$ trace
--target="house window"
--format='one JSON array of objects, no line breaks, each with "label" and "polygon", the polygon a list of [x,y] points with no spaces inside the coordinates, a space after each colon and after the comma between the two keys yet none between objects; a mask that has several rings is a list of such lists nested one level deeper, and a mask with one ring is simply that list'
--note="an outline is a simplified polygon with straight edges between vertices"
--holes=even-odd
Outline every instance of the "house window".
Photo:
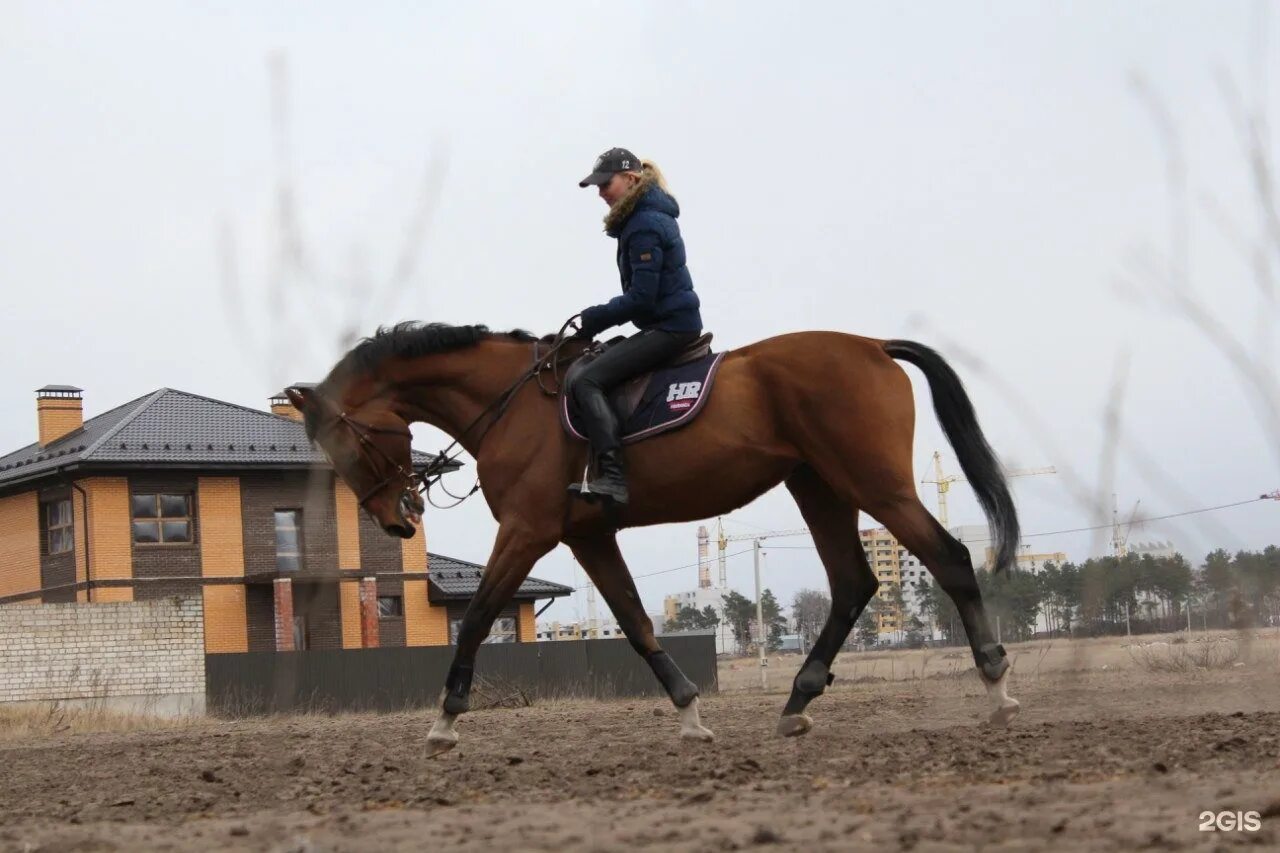
[{"label": "house window", "polygon": [[[517,643],[516,617],[501,617],[496,619],[488,635],[482,643]],[[449,629],[451,645],[456,645],[462,618],[450,619]]]},{"label": "house window", "polygon": [[74,549],[72,514],[72,505],[70,499],[65,499],[46,504],[46,547],[48,555],[56,555],[70,552]]},{"label": "house window", "polygon": [[190,494],[134,494],[131,499],[132,531],[134,543],[143,545],[188,544],[193,542],[193,525]]},{"label": "house window", "polygon": [[276,570],[281,571],[298,571],[302,565],[301,509],[277,509],[274,513],[274,523],[276,547]]},{"label": "house window", "polygon": [[403,617],[403,600],[401,596],[395,595],[390,596],[378,596],[378,610],[379,618],[398,618]]}]

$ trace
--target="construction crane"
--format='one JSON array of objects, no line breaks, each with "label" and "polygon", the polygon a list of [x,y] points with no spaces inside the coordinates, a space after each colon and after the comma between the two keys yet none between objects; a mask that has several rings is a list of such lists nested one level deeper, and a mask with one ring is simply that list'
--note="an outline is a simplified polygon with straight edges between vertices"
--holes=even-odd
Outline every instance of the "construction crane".
[{"label": "construction crane", "polygon": [[[967,482],[967,478],[959,474],[945,475],[942,469],[940,452],[935,451],[933,455],[934,479],[925,479],[920,482],[927,484],[935,484],[937,488],[938,504],[938,520],[944,529],[950,529],[947,505],[947,494],[952,483],[959,482]],[[1011,478],[1047,474],[1056,474],[1056,468],[1051,466],[1036,468],[1005,471],[1007,477]]]},{"label": "construction crane", "polygon": [[[745,534],[725,535],[722,518],[717,518],[718,570],[719,588],[723,589],[727,588],[727,572],[726,549],[729,542],[806,535],[810,533],[809,528],[803,528]],[[702,537],[702,531],[700,527],[700,558],[704,555],[701,549]],[[703,586],[703,574],[700,570],[700,586]],[[709,572],[704,585],[709,586]]]},{"label": "construction crane", "polygon": [[1127,541],[1136,517],[1141,500],[1137,501],[1129,515],[1128,521],[1122,526],[1119,520],[1118,505],[1118,497],[1113,493],[1113,509],[1112,542],[1113,555],[1118,558],[1122,558],[1128,555]]}]

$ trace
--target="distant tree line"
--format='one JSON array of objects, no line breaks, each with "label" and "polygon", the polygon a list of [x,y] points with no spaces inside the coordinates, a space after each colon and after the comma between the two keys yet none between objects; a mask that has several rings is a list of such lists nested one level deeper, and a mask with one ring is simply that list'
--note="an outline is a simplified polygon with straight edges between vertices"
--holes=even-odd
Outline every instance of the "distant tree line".
[{"label": "distant tree line", "polygon": [[[1005,640],[1025,640],[1040,635],[1080,637],[1177,631],[1187,627],[1189,614],[1194,629],[1220,629],[1280,625],[1280,548],[1271,545],[1259,552],[1241,551],[1232,556],[1222,549],[1209,553],[1200,567],[1194,568],[1180,553],[1166,558],[1147,555],[1092,558],[1080,563],[1045,563],[1037,572],[1015,569],[995,575],[980,569],[976,575],[989,619]],[[910,598],[899,584],[881,582],[878,595],[864,608],[846,644],[875,645],[881,641],[880,619],[894,617],[893,639],[912,647],[928,638],[940,634],[946,644],[968,643],[953,601],[930,576],[915,582]],[[792,626],[810,647],[825,623],[831,605],[825,593],[808,589],[797,592],[792,607]]]},{"label": "distant tree line", "polygon": [[[665,631],[681,631],[715,629],[723,622],[729,627],[739,651],[746,651],[754,647],[755,641],[753,629],[756,619],[756,601],[731,590],[722,595],[724,619],[710,604],[700,610],[688,605],[681,606],[673,617],[665,621]],[[768,650],[772,651],[777,649],[787,628],[787,621],[782,613],[782,607],[770,589],[765,589],[761,596],[761,607],[767,630]]]},{"label": "distant tree line", "polygon": [[[1269,546],[1259,552],[1241,551],[1232,555],[1221,549],[1209,553],[1200,567],[1194,568],[1180,553],[1166,558],[1147,555],[1091,558],[1081,563],[1046,563],[1037,572],[1014,568],[996,575],[981,569],[975,574],[994,630],[997,619],[1002,640],[1025,640],[1040,635],[1081,637],[1164,632],[1186,629],[1189,616],[1195,629],[1222,629],[1280,625],[1280,547]],[[899,584],[882,582],[878,593],[860,615],[845,645],[875,645],[881,641],[880,620],[894,618],[893,640],[914,647],[939,634],[945,643],[961,645],[968,643],[953,601],[928,575],[915,583],[910,598]],[[804,649],[811,648],[825,624],[831,607],[827,592],[803,588],[793,597],[789,620],[770,589],[761,595],[770,651],[776,650],[788,629],[801,636]],[[754,648],[755,601],[731,590],[723,596],[723,618],[711,605],[699,610],[685,605],[666,624],[667,630],[716,629],[724,620],[742,653]]]},{"label": "distant tree line", "polygon": [[[1039,631],[1056,636],[1092,636],[1173,631],[1186,628],[1189,616],[1193,628],[1241,628],[1280,624],[1280,548],[1270,546],[1259,552],[1239,551],[1233,556],[1221,549],[1210,552],[1197,570],[1180,553],[1166,558],[1149,555],[1092,558],[1080,563],[1046,564],[1037,572],[1015,569],[996,575],[981,570],[976,575],[990,620],[999,619],[1003,639],[1029,639]],[[917,582],[918,617],[928,625],[935,626],[947,642],[964,643],[966,638],[953,602],[930,576]]]}]

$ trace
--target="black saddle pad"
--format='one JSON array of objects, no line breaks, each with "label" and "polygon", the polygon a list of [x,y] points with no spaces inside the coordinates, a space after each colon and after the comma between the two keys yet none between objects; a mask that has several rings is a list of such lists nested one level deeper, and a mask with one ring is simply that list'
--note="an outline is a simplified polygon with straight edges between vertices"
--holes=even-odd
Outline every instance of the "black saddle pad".
[{"label": "black saddle pad", "polygon": [[[714,353],[686,363],[662,368],[629,381],[610,393],[610,401],[619,420],[623,443],[633,443],[681,427],[693,420],[709,398],[718,369],[725,353]],[[567,432],[576,439],[586,441],[585,429],[577,413],[569,403],[569,394],[561,394],[561,421]]]}]

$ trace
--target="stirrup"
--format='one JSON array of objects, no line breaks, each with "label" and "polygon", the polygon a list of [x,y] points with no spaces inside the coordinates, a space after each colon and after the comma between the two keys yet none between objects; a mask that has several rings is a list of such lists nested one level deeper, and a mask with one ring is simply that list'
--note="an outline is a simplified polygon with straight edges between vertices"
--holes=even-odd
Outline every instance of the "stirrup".
[{"label": "stirrup", "polygon": [[584,468],[583,476],[580,483],[573,483],[568,486],[568,490],[572,495],[585,501],[589,504],[596,504],[602,496],[597,493],[591,491],[588,478],[590,467],[590,462]]}]

